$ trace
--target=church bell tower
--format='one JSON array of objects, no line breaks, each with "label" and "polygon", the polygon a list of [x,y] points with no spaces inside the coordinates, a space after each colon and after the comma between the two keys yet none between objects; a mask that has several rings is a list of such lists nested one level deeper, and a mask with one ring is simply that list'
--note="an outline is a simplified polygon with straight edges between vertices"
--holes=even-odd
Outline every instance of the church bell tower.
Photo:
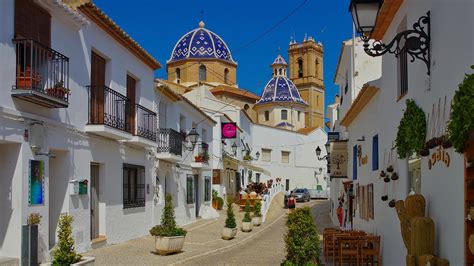
[{"label": "church bell tower", "polygon": [[290,78],[299,90],[301,96],[309,105],[306,109],[305,123],[306,127],[319,127],[324,128],[324,96],[325,92],[323,74],[323,47],[321,43],[316,43],[312,37],[308,37],[303,42],[299,43],[295,41],[290,42],[288,53],[290,72]]}]

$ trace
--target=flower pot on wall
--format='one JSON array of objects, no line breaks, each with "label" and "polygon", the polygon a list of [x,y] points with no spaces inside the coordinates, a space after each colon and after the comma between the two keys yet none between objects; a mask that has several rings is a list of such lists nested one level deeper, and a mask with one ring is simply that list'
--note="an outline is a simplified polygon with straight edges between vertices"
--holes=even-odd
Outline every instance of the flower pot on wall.
[{"label": "flower pot on wall", "polygon": [[260,226],[262,221],[262,218],[260,217],[253,217],[252,220],[253,225],[256,226]]},{"label": "flower pot on wall", "polygon": [[244,232],[248,232],[252,231],[253,227],[253,223],[251,222],[242,222],[242,231]]},{"label": "flower pot on wall", "polygon": [[235,238],[236,235],[238,230],[237,228],[230,228],[224,227],[223,230],[222,234],[222,238],[225,240],[230,240],[234,238]]},{"label": "flower pot on wall", "polygon": [[155,248],[157,253],[161,255],[166,255],[179,252],[181,251],[184,245],[185,240],[185,236],[163,237],[156,236],[155,239]]}]

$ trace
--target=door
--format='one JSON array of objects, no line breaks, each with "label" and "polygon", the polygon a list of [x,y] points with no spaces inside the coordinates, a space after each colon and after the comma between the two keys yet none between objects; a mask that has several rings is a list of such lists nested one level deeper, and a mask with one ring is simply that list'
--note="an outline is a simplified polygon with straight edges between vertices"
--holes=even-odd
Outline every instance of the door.
[{"label": "door", "polygon": [[126,83],[127,89],[127,93],[128,103],[126,103],[126,120],[127,118],[126,129],[127,131],[133,134],[135,134],[136,126],[136,110],[135,106],[136,100],[136,80],[132,77],[129,75],[127,75],[127,79]]},{"label": "door", "polygon": [[194,187],[195,205],[195,214],[197,219],[199,216],[199,212],[200,202],[199,197],[200,199],[199,186],[199,175],[194,175]]},{"label": "door", "polygon": [[90,167],[90,173],[91,178],[90,183],[90,223],[91,227],[90,230],[90,234],[91,240],[95,239],[99,237],[99,165],[92,163]]},{"label": "door", "polygon": [[97,54],[92,51],[91,60],[91,77],[90,100],[90,111],[89,124],[104,124],[104,107],[105,97],[104,93],[105,79],[105,72],[106,60]]},{"label": "door", "polygon": [[285,190],[288,191],[289,191],[290,184],[290,180],[288,179],[286,179]]},{"label": "door", "polygon": [[240,182],[240,174],[239,172],[235,172],[235,182],[236,188],[235,186],[236,191],[235,189],[235,194],[237,194],[240,190],[241,187]]}]

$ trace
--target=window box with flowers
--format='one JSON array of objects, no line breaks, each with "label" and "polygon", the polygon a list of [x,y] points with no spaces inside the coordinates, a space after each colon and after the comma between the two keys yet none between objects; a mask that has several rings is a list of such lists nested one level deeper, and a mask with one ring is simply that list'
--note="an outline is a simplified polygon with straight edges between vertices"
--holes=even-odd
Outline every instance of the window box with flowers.
[{"label": "window box with flowers", "polygon": [[210,157],[209,156],[209,151],[208,153],[209,145],[206,143],[202,143],[200,147],[200,148],[199,152],[197,156],[195,156],[195,162],[207,163],[208,162]]}]

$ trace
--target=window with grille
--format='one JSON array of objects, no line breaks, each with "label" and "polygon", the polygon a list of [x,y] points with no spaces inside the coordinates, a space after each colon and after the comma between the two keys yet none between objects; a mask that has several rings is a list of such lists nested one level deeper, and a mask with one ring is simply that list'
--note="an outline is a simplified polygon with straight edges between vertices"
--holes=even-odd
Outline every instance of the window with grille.
[{"label": "window with grille", "polygon": [[138,166],[134,165],[124,164],[123,167],[123,208],[127,208],[144,207],[145,205],[145,168],[142,166]]},{"label": "window with grille", "polygon": [[210,201],[211,199],[211,181],[209,176],[206,176],[205,179],[204,194],[205,192],[204,196],[204,200],[206,201]]},{"label": "window with grille", "polygon": [[281,110],[281,120],[287,120],[288,118],[288,114],[287,110]]},{"label": "window with grille", "polygon": [[282,151],[281,154],[281,159],[282,163],[289,163],[290,152],[286,151]]},{"label": "window with grille", "polygon": [[262,149],[262,161],[270,162],[271,160],[271,149]]},{"label": "window with grille", "polygon": [[186,187],[187,203],[190,204],[194,203],[194,188],[193,175],[188,174],[187,176],[186,183]]}]

